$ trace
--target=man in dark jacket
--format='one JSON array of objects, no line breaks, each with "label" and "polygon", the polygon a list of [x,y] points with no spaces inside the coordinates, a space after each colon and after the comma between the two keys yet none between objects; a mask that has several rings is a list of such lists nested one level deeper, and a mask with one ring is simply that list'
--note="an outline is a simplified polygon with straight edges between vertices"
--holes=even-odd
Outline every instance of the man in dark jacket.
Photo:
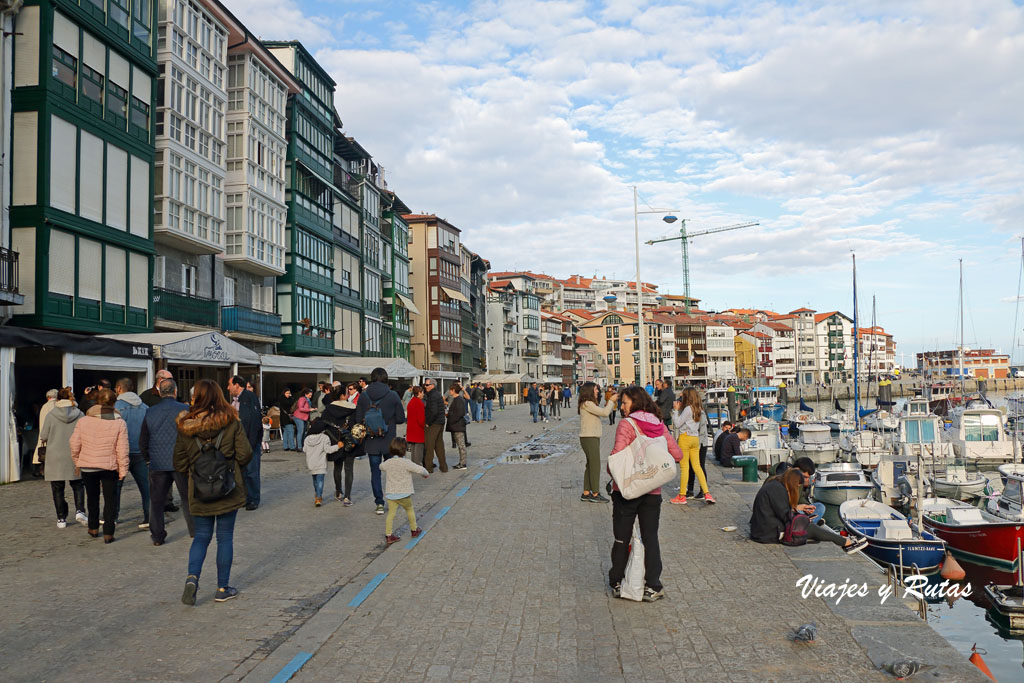
[{"label": "man in dark jacket", "polygon": [[396,434],[396,426],[406,422],[405,412],[399,395],[387,385],[388,377],[386,370],[378,367],[371,372],[370,381],[366,388],[360,395],[357,405],[356,420],[364,423],[367,412],[375,406],[381,413],[386,424],[386,433],[382,436],[372,436],[368,434],[364,441],[364,449],[370,462],[371,470],[371,484],[376,505],[376,514],[384,515],[384,496],[381,480],[380,463],[390,457],[390,445]]},{"label": "man in dark jacket", "polygon": [[540,398],[540,393],[536,382],[533,382],[528,390],[526,398],[530,406],[530,410],[534,423],[538,422],[538,417]]},{"label": "man in dark jacket", "polygon": [[474,423],[478,423],[481,422],[480,413],[483,400],[483,392],[479,383],[472,383],[469,391],[470,401],[469,399],[470,406],[471,418]]},{"label": "man in dark jacket", "polygon": [[716,461],[721,462],[721,451],[726,438],[733,428],[733,423],[729,421],[722,422],[721,430],[714,438],[712,446],[713,456]]},{"label": "man in dark jacket", "polygon": [[232,405],[238,413],[243,429],[252,449],[252,457],[243,472],[246,489],[246,510],[255,510],[259,507],[261,490],[260,479],[260,470],[262,431],[262,416],[258,400],[253,392],[246,389],[246,380],[240,376],[234,376],[229,380],[228,391]]},{"label": "man in dark jacket", "polygon": [[655,387],[656,389],[654,397],[656,403],[660,409],[663,421],[671,432],[672,424],[672,412],[675,396],[668,382],[659,379],[655,381]]},{"label": "man in dark jacket", "polygon": [[740,428],[728,434],[722,436],[722,442],[720,456],[720,461],[723,466],[728,467],[733,467],[732,457],[742,455],[742,448],[741,443],[750,438],[751,432],[745,428]]},{"label": "man in dark jacket", "polygon": [[488,382],[483,389],[483,399],[481,421],[493,421],[493,402],[497,395],[495,390],[490,382]]},{"label": "man in dark jacket", "polygon": [[424,461],[423,465],[428,472],[434,472],[434,457],[436,452],[438,465],[441,472],[448,472],[443,436],[445,425],[445,412],[444,401],[440,391],[436,386],[435,380],[427,378],[423,383],[426,391],[425,400],[425,434]]},{"label": "man in dark jacket", "polygon": [[163,379],[159,385],[161,401],[148,409],[144,418],[139,439],[139,445],[142,457],[149,465],[150,497],[150,533],[154,545],[159,546],[166,541],[165,520],[164,516],[166,499],[171,490],[172,482],[177,488],[181,499],[186,503],[182,506],[190,537],[194,537],[194,525],[188,506],[187,475],[174,470],[173,455],[178,433],[176,419],[180,413],[188,410],[188,406],[176,400],[177,386],[172,379]]},{"label": "man in dark jacket", "polygon": [[449,390],[449,404],[447,418],[446,431],[451,433],[460,457],[458,465],[453,465],[453,469],[462,470],[467,468],[466,461],[467,452],[466,429],[467,417],[466,402],[462,395],[462,389],[458,383],[453,383]]},{"label": "man in dark jacket", "polygon": [[140,397],[143,403],[148,407],[152,407],[160,403],[162,399],[159,393],[159,386],[161,382],[167,379],[173,379],[172,373],[165,369],[161,369],[156,374],[154,386],[141,393]]}]

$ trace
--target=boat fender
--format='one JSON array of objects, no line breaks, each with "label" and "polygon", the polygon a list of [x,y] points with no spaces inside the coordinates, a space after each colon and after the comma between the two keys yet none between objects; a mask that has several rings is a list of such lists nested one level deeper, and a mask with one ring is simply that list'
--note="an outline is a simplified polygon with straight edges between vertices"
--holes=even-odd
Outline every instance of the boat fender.
[{"label": "boat fender", "polygon": [[947,552],[942,565],[941,576],[944,579],[959,581],[965,579],[966,572],[953,556]]},{"label": "boat fender", "polygon": [[971,648],[972,652],[969,661],[973,664],[984,674],[993,681],[996,681],[995,677],[985,663],[980,653],[977,652],[976,645],[975,643]]}]

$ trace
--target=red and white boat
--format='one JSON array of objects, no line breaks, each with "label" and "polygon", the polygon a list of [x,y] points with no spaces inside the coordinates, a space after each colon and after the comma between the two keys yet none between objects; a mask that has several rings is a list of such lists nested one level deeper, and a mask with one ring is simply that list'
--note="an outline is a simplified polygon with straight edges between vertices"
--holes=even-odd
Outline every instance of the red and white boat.
[{"label": "red and white boat", "polygon": [[948,549],[959,558],[1005,571],[1016,571],[1018,566],[1018,549],[1024,541],[1024,521],[1006,519],[972,507],[950,507],[943,509],[932,508],[923,511],[922,521],[926,529],[946,542]]}]

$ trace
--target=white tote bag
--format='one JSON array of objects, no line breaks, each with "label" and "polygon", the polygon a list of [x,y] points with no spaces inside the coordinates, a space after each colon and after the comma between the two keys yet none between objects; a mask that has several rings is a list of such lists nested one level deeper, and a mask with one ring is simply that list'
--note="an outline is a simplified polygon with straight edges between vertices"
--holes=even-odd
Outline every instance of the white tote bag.
[{"label": "white tote bag", "polygon": [[620,592],[622,598],[635,601],[642,601],[645,584],[645,564],[644,547],[641,538],[638,521],[634,523],[630,554]]},{"label": "white tote bag", "polygon": [[635,420],[628,418],[636,433],[636,438],[625,448],[610,455],[608,459],[608,468],[622,496],[626,499],[635,499],[656,489],[672,481],[677,475],[677,465],[669,450],[665,435],[654,438],[648,437],[641,432]]}]

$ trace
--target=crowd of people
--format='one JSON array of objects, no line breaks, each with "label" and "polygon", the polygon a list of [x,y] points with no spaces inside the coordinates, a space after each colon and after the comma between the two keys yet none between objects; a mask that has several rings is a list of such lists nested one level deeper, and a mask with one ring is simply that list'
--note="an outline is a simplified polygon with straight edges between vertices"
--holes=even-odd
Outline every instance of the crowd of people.
[{"label": "crowd of people", "polygon": [[536,382],[532,382],[529,386],[523,388],[523,399],[530,405],[530,412],[533,422],[549,422],[551,417],[560,420],[560,409],[570,407],[572,390],[569,385],[553,383],[540,385]]}]

